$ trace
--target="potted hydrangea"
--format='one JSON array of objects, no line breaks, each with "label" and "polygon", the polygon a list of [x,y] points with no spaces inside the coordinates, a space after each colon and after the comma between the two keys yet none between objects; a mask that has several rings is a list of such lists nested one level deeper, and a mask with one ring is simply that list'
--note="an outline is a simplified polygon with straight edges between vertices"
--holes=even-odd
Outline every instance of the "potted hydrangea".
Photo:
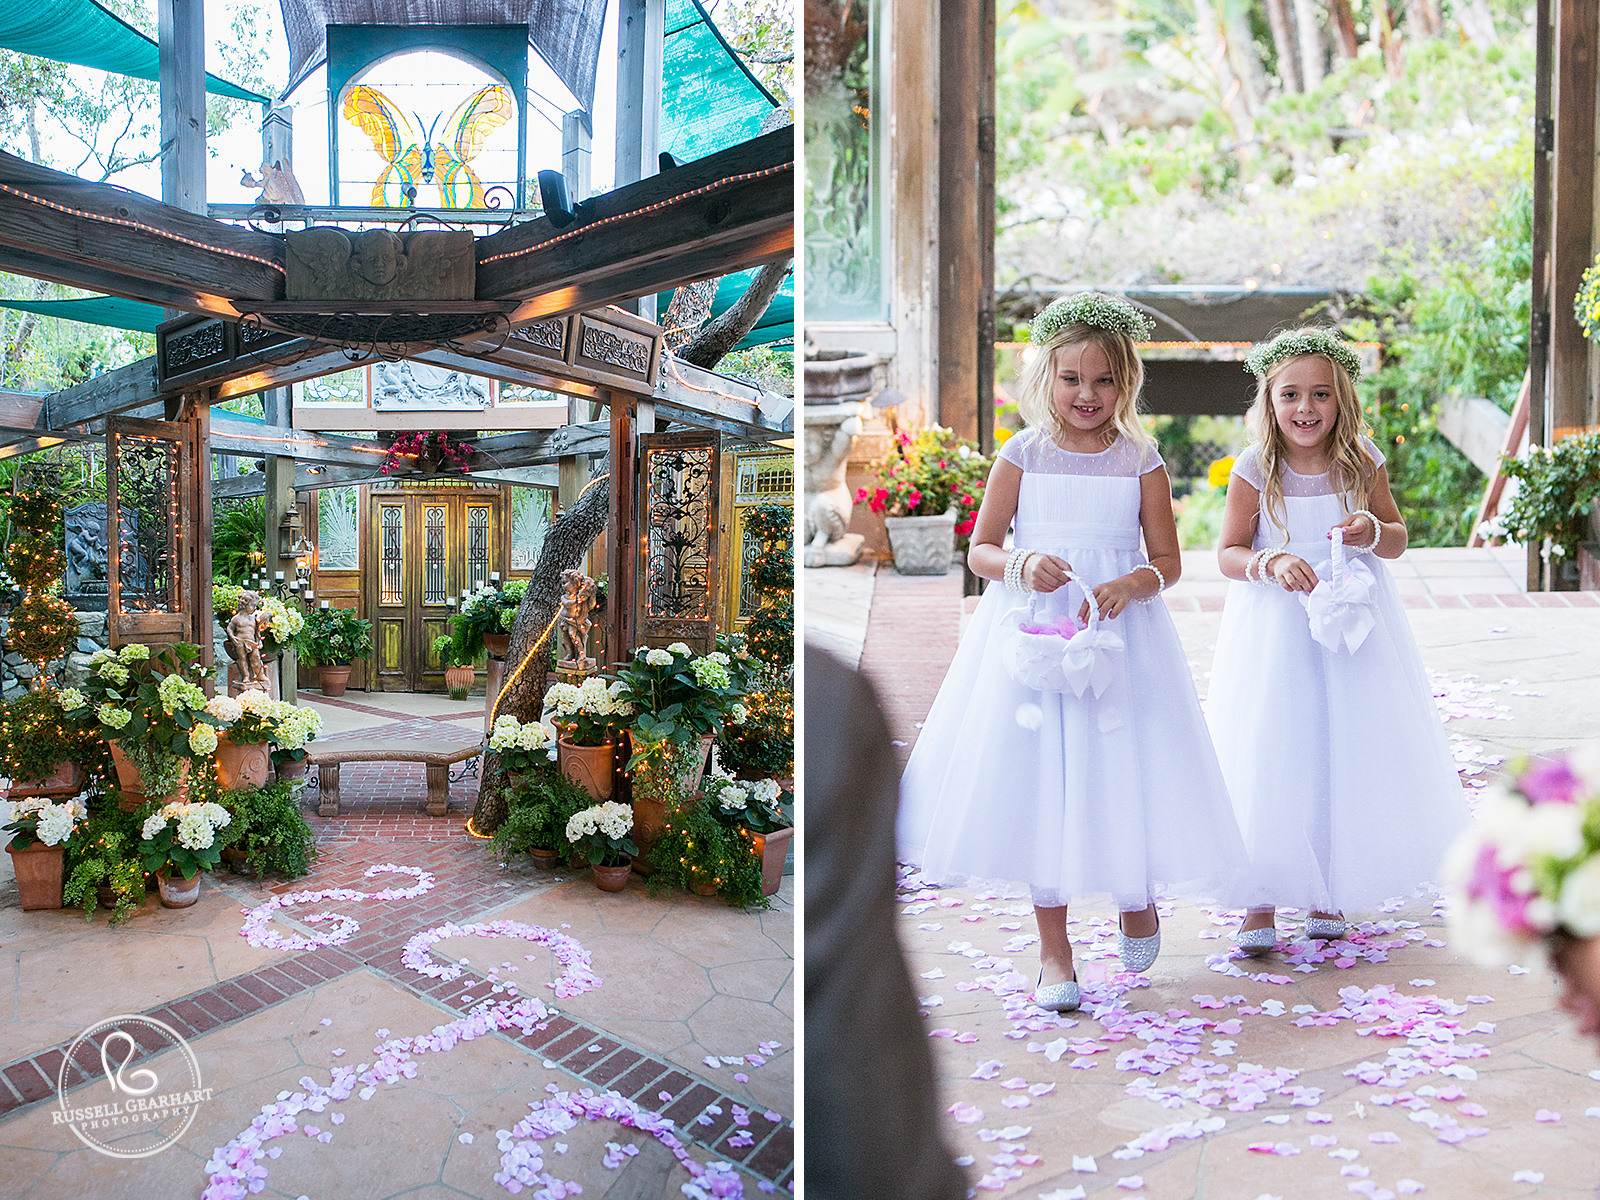
[{"label": "potted hydrangea", "polygon": [[301,640],[309,656],[319,665],[321,690],[326,697],[341,697],[346,690],[353,662],[366,657],[372,650],[371,621],[360,618],[353,610],[329,607],[313,611],[307,619]]},{"label": "potted hydrangea", "polygon": [[[141,828],[140,850],[146,870],[157,874],[161,903],[168,908],[187,908],[198,900],[200,871],[215,868],[219,861],[222,847],[217,844],[216,831],[231,823],[231,816],[223,806],[208,802],[171,802],[164,805],[145,819]],[[181,875],[181,882],[172,877]]]},{"label": "potted hydrangea", "polygon": [[320,728],[321,717],[313,710],[273,699],[263,691],[253,689],[241,693],[238,697],[217,696],[208,701],[205,710],[223,726],[215,759],[218,782],[224,789],[259,788],[265,785],[270,763],[269,745],[288,741],[299,747]]},{"label": "potted hydrangea", "polygon": [[624,696],[625,686],[619,681],[607,682],[602,676],[589,676],[579,685],[558,682],[547,691],[544,700],[544,716],[558,728],[558,758],[563,774],[586,788],[596,800],[606,800],[611,796],[615,745],[613,731],[623,728],[634,710],[632,705]]},{"label": "potted hydrangea", "polygon": [[488,747],[499,754],[514,787],[524,782],[526,774],[537,769],[556,757],[557,731],[552,724],[540,722],[519,722],[516,717],[506,714],[497,718],[491,731]]},{"label": "potted hydrangea", "polygon": [[434,640],[433,649],[443,665],[445,685],[450,698],[457,701],[466,699],[475,681],[475,656],[469,652],[464,636],[458,628],[452,635],[441,635]]},{"label": "potted hydrangea", "polygon": [[579,811],[568,820],[565,833],[567,841],[592,867],[596,884],[602,891],[615,892],[623,890],[631,868],[632,856],[639,852],[632,839],[633,813],[628,805],[607,801]]},{"label": "potted hydrangea", "polygon": [[176,794],[192,760],[208,758],[217,750],[220,720],[207,711],[207,699],[198,685],[206,673],[198,661],[200,648],[186,642],[153,650],[148,646],[134,643],[117,650],[100,650],[89,658],[89,678],[71,698],[82,703],[64,714],[81,725],[96,721],[110,746],[124,808],[136,808],[148,798],[160,799]]},{"label": "potted hydrangea", "polygon": [[24,910],[59,909],[62,905],[64,844],[87,817],[86,805],[76,798],[56,802],[47,797],[34,796],[15,801],[12,820],[2,828],[13,835],[6,848],[12,857]]},{"label": "potted hydrangea", "polygon": [[704,789],[704,798],[708,808],[726,822],[732,823],[743,837],[748,838],[755,856],[762,862],[762,894],[769,896],[775,894],[780,887],[787,854],[794,830],[779,804],[781,789],[774,779],[741,781],[715,770],[707,779]]}]

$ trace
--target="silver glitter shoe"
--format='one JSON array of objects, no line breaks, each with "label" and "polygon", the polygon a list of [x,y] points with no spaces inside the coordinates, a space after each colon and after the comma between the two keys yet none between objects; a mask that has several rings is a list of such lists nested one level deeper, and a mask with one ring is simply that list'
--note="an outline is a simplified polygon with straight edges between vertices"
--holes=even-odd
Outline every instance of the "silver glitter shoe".
[{"label": "silver glitter shoe", "polygon": [[1322,940],[1337,940],[1343,938],[1347,931],[1347,922],[1341,918],[1334,919],[1309,917],[1304,921],[1304,932],[1308,938]]},{"label": "silver glitter shoe", "polygon": [[1235,942],[1244,953],[1251,956],[1258,956],[1273,950],[1276,946],[1278,933],[1274,925],[1251,930],[1238,929],[1234,936]]},{"label": "silver glitter shoe", "polygon": [[1119,929],[1118,942],[1118,954],[1124,968],[1129,971],[1140,972],[1147,971],[1156,961],[1161,945],[1161,935],[1158,927],[1157,932],[1149,937],[1137,938],[1128,936]]},{"label": "silver glitter shoe", "polygon": [[[1080,985],[1075,979],[1046,987],[1037,986],[1032,1002],[1038,1007],[1058,1013],[1074,1011],[1079,1009],[1081,1001]],[[1042,985],[1042,970],[1040,977]]]}]

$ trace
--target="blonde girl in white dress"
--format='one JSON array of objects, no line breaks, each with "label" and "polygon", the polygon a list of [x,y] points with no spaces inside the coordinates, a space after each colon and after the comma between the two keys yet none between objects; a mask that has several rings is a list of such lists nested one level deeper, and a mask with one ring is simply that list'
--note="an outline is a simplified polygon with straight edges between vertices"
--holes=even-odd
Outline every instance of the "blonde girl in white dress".
[{"label": "blonde girl in white dress", "polygon": [[[1136,412],[1143,371],[1132,342],[1148,335],[1147,319],[1122,300],[1085,292],[1053,303],[1035,322],[1032,341],[1040,350],[1022,387],[1021,409],[1031,428],[1006,441],[993,467],[971,539],[969,563],[976,574],[991,579],[923,727],[904,774],[898,835],[902,858],[943,883],[1002,879],[1030,884],[1041,942],[1042,971],[1034,1002],[1057,1011],[1075,1009],[1080,998],[1066,922],[1069,900],[1109,892],[1123,913],[1120,957],[1128,969],[1148,970],[1161,944],[1152,885],[1214,894],[1241,872],[1245,858],[1183,649],[1159,592],[1178,579],[1181,561],[1166,470]],[[1034,627],[1086,624],[1090,617],[1087,585],[1101,613],[1098,632],[1074,634],[1076,649],[1100,645],[1079,663],[1081,690],[1039,690],[1016,680],[1008,663],[1009,640],[1023,617]]]},{"label": "blonde girl in white dress", "polygon": [[[1220,628],[1206,707],[1219,757],[1250,856],[1249,912],[1235,939],[1251,955],[1276,946],[1275,907],[1309,908],[1306,936],[1333,940],[1345,934],[1344,914],[1411,891],[1433,873],[1467,813],[1459,782],[1416,645],[1385,560],[1400,557],[1407,545],[1407,529],[1393,498],[1382,453],[1361,432],[1364,423],[1354,385],[1361,364],[1348,345],[1326,329],[1283,333],[1252,353],[1246,364],[1259,378],[1257,397],[1248,419],[1254,441],[1233,464],[1217,558],[1231,584]],[[1337,589],[1331,579],[1337,557],[1347,563]]]}]

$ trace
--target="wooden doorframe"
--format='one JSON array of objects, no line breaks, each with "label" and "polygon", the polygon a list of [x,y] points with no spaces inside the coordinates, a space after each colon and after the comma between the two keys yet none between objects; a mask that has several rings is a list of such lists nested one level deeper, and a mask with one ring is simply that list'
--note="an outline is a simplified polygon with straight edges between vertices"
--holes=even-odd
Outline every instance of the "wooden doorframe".
[{"label": "wooden doorframe", "polygon": [[[208,422],[203,405],[198,413],[180,423],[111,416],[107,426],[107,510],[106,519],[108,606],[108,644],[115,647],[133,642],[164,644],[187,641],[200,644],[202,664],[209,668],[212,663],[209,589],[203,605],[198,602],[196,579],[210,577],[210,491],[201,473],[209,469],[209,454],[202,463],[201,449],[209,450]],[[121,455],[119,442],[122,437],[135,437],[173,443],[177,451],[173,466],[176,510],[171,523],[172,538],[168,610],[154,613],[125,613],[121,607]]]}]

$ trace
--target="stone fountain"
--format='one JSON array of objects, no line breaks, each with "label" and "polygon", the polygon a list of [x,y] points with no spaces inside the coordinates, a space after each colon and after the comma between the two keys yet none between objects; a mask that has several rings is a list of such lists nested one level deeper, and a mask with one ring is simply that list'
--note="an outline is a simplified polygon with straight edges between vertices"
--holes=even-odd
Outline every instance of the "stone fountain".
[{"label": "stone fountain", "polygon": [[872,410],[868,400],[874,385],[874,372],[879,360],[876,354],[850,350],[822,350],[809,353],[804,363],[805,398],[804,417],[805,443],[805,548],[802,561],[805,567],[851,566],[860,558],[864,536],[848,532],[854,500],[845,478],[852,448]]}]

